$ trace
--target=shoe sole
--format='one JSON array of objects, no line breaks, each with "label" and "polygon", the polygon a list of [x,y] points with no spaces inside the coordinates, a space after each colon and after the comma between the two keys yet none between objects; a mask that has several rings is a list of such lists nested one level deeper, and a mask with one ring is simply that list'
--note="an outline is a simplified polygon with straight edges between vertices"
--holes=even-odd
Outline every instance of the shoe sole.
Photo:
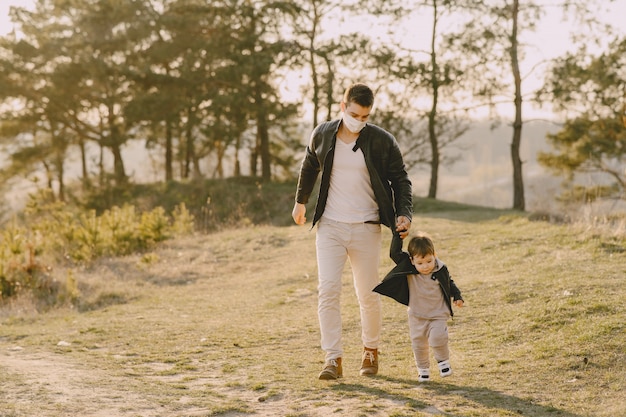
[{"label": "shoe sole", "polygon": [[377,375],[378,371],[376,370],[360,370],[360,375],[363,376],[373,376]]},{"label": "shoe sole", "polygon": [[335,380],[342,377],[341,375],[335,375],[328,373],[323,373],[319,375],[319,380]]}]

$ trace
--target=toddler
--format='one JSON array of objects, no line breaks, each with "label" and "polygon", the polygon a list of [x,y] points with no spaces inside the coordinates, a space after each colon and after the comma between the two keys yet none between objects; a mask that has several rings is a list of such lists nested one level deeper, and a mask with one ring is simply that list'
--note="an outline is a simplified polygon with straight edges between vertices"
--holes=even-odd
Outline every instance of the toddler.
[{"label": "toddler", "polygon": [[408,319],[412,348],[418,371],[418,381],[423,382],[430,380],[429,346],[433,350],[433,354],[438,363],[440,375],[445,378],[453,373],[449,360],[447,320],[453,316],[452,303],[457,307],[462,307],[464,303],[460,291],[452,280],[445,264],[437,257],[433,241],[426,233],[419,232],[408,243],[408,254],[402,251],[402,239],[395,232],[392,241],[390,255],[397,265],[392,269],[374,291],[392,298],[408,307]]}]

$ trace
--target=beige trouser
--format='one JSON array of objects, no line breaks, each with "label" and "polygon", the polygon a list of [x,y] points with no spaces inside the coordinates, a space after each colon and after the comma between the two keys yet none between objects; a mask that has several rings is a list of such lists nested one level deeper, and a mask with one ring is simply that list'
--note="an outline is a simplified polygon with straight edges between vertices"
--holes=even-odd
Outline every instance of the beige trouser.
[{"label": "beige trouser", "polygon": [[363,346],[377,350],[382,326],[381,302],[379,294],[372,291],[379,282],[378,268],[379,268],[381,245],[381,226],[377,224],[355,223],[345,223],[322,219],[319,223],[316,236],[316,244],[319,280],[318,291],[318,312],[321,336],[321,347],[326,353],[326,360],[335,359],[343,356],[342,343],[341,299],[342,273],[348,258],[352,269],[354,286],[359,303]]},{"label": "beige trouser", "polygon": [[447,319],[424,319],[413,316],[409,312],[409,324],[410,334],[415,361],[418,368],[422,369],[426,369],[430,368],[429,351],[429,346],[432,348],[435,359],[439,362],[449,359],[448,334],[447,323]]}]

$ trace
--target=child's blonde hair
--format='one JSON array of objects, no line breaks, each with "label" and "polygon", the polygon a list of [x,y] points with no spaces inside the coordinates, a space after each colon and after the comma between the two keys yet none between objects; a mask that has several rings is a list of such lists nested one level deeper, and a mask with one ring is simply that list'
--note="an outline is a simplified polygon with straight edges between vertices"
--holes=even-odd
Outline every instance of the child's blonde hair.
[{"label": "child's blonde hair", "polygon": [[435,255],[435,249],[433,241],[431,237],[427,234],[423,232],[418,232],[409,242],[408,246],[408,250],[411,257],[417,256],[422,257],[429,255]]}]

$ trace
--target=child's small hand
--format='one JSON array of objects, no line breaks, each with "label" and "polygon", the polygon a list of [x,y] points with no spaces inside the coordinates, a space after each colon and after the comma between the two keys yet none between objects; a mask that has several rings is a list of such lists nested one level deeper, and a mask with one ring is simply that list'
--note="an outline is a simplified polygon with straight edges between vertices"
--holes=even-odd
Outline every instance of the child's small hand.
[{"label": "child's small hand", "polygon": [[463,307],[464,303],[464,301],[462,300],[455,300],[453,303],[455,306],[460,308]]}]

